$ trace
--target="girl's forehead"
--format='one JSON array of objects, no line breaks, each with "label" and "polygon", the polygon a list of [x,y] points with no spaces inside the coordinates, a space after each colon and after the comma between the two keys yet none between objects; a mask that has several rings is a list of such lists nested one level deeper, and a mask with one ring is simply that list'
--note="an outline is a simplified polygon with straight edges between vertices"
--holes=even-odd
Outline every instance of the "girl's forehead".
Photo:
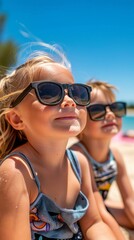
[{"label": "girl's forehead", "polygon": [[38,78],[38,80],[45,80],[45,79],[47,80],[66,83],[69,82],[69,83],[73,83],[74,81],[72,74],[67,68],[57,63],[47,63],[40,65],[40,66],[36,73],[36,78]]},{"label": "girl's forehead", "polygon": [[100,103],[98,102],[103,103],[103,102],[106,103],[104,102],[108,103],[112,102],[114,100],[110,93],[107,91],[103,91],[102,89],[94,88],[93,89],[91,93],[91,102]]}]

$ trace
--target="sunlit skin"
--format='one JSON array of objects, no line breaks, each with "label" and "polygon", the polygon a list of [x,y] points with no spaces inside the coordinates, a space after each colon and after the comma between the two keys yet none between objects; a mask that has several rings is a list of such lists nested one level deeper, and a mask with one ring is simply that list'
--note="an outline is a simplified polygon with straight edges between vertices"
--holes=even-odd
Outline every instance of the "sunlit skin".
[{"label": "sunlit skin", "polygon": [[[86,143],[86,135],[88,139],[88,141],[92,142],[93,141],[97,143],[97,139],[99,144],[99,145],[104,143],[105,145],[106,140],[109,142],[113,136],[117,134],[120,130],[122,126],[122,118],[117,118],[114,114],[110,109],[111,108],[107,107],[106,112],[105,119],[100,121],[92,121],[88,115],[88,118],[87,123],[83,133],[85,136],[85,145]],[[98,89],[94,89],[92,93],[91,92],[92,97],[91,100],[91,104],[98,104],[96,103],[108,104],[112,103],[111,99],[105,96],[103,92],[102,91]],[[89,145],[89,143],[87,147],[91,147]],[[101,138],[101,142],[100,144],[100,140]],[[89,137],[90,135],[90,139]]]},{"label": "sunlit skin", "polygon": [[[62,102],[55,106],[46,106],[38,102],[33,89],[19,104],[8,113],[6,115],[6,119],[14,129],[23,131],[27,137],[28,141],[24,144],[13,150],[14,151],[18,151],[26,155],[29,159],[39,179],[41,188],[41,192],[49,197],[58,205],[63,208],[73,208],[77,199],[80,190],[86,195],[89,201],[90,205],[86,213],[79,223],[85,239],[96,240],[116,240],[116,239],[110,229],[102,220],[98,211],[92,190],[89,169],[85,156],[80,153],[75,153],[78,159],[80,164],[82,175],[82,182],[80,184],[65,153],[66,148],[69,137],[73,137],[80,133],[80,131],[84,129],[86,123],[87,115],[86,107],[79,106],[68,96],[67,92]],[[0,227],[0,232],[1,240],[9,239],[14,240],[22,239],[29,240],[31,239],[31,232],[29,220],[29,212],[30,204],[34,202],[38,194],[38,189],[28,167],[21,158],[16,156],[7,159],[1,166],[0,171],[0,175],[4,181],[8,179],[5,187],[2,180],[0,183],[0,196],[0,210],[3,221]],[[62,66],[56,63],[46,63],[36,70],[35,81],[46,80],[62,83],[66,83],[70,84],[74,83],[73,77],[69,70]],[[5,227],[7,230],[7,225],[9,230],[5,232]]]},{"label": "sunlit skin", "polygon": [[[25,130],[32,140],[34,132],[33,129],[38,128],[39,134],[39,140],[41,144],[43,138],[44,140],[44,132],[46,137],[50,137],[53,141],[59,137],[63,136],[63,138],[67,138],[67,140],[69,136],[75,135],[79,132],[81,128],[83,129],[85,125],[86,121],[86,114],[85,107],[76,106],[75,102],[66,94],[64,100],[61,105],[51,106],[47,106],[40,104],[35,95],[33,89],[25,98],[16,108],[20,115],[23,120],[24,117],[25,126]],[[39,81],[45,79],[61,83],[66,83],[70,84],[75,83],[71,73],[66,69],[57,64],[47,63],[44,68],[41,69],[40,74],[38,78]],[[38,138],[37,133],[35,138]],[[29,103],[30,105],[30,112],[29,109]],[[41,124],[37,124],[38,121]],[[28,124],[26,123],[28,120]],[[30,126],[29,124],[30,121]],[[66,135],[65,133],[66,130]]]},{"label": "sunlit skin", "polygon": [[[121,130],[122,124],[122,118],[116,117],[109,107],[107,107],[105,116],[104,120],[96,121],[91,120],[89,116],[87,116],[87,123],[85,128],[81,134],[79,139],[89,153],[96,161],[100,163],[104,163],[108,160],[109,149],[111,149],[117,163],[117,170],[118,172],[116,180],[120,192],[123,200],[123,203],[116,204],[111,201],[107,200],[105,202],[114,217],[121,226],[127,227],[134,230],[134,194],[126,169],[124,161],[122,156],[116,147],[111,144],[111,139]],[[99,193],[93,176],[92,183],[95,197],[102,216],[114,232],[114,225],[113,220],[110,219],[110,216],[105,217],[108,213],[105,208],[103,201]],[[104,94],[103,90],[94,88],[91,94],[91,104],[109,104],[113,102],[108,95]],[[71,148],[83,153],[83,150],[76,144],[71,147]],[[92,167],[90,163],[89,164],[92,173]]]},{"label": "sunlit skin", "polygon": [[[87,123],[82,133],[83,137],[82,141],[90,153],[91,150],[93,158],[100,162],[102,161],[102,162],[106,160],[107,158],[107,153],[106,155],[107,150],[105,146],[109,146],[111,140],[113,136],[117,134],[120,130],[122,125],[122,119],[120,118],[115,117],[114,113],[111,111],[109,107],[107,107],[106,112],[105,119],[100,121],[92,121],[88,115],[87,118]],[[102,91],[98,89],[94,89],[91,95],[91,104],[98,104],[96,103],[108,104],[112,103],[111,99],[105,96],[103,92]],[[103,147],[104,145],[104,150],[103,151]],[[96,149],[96,151],[93,150]]]},{"label": "sunlit skin", "polygon": [[[39,103],[33,89],[23,100],[23,101],[10,112],[11,119],[13,126],[19,128],[24,131],[28,139],[28,142],[17,149],[17,151],[24,152],[30,158],[33,165],[37,171],[41,173],[39,177],[41,182],[42,187],[47,195],[54,198],[57,203],[65,207],[66,205],[72,207],[74,203],[71,196],[76,196],[77,192],[68,196],[68,200],[63,199],[61,203],[61,197],[55,197],[56,193],[53,193],[57,190],[51,190],[44,185],[44,179],[41,181],[41,176],[45,179],[45,184],[47,181],[47,175],[48,169],[53,172],[52,166],[58,169],[55,171],[57,179],[57,172],[61,170],[62,167],[66,168],[66,164],[64,164],[64,160],[65,148],[67,144],[68,138],[71,136],[76,136],[84,127],[86,123],[86,117],[87,115],[85,107],[77,106],[73,100],[66,94],[62,103],[58,105],[54,106],[47,106]],[[74,80],[71,73],[65,68],[55,63],[47,63],[43,69],[43,65],[37,72],[38,76],[38,81],[46,79],[46,80],[50,79],[55,82],[73,84]],[[59,184],[60,178],[56,181],[59,189],[61,184]],[[41,161],[37,162],[38,157]],[[43,177],[44,171],[45,173],[45,177]],[[50,178],[50,171],[49,173],[49,180]],[[17,123],[15,126],[15,120]],[[35,192],[34,197],[37,193]]]}]

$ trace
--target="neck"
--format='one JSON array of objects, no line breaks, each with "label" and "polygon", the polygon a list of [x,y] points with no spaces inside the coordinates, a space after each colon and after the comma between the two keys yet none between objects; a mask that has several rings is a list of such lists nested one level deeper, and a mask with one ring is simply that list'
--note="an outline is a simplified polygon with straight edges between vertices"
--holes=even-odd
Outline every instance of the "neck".
[{"label": "neck", "polygon": [[23,146],[21,148],[22,152],[28,156],[32,161],[43,167],[51,168],[55,168],[61,167],[64,161],[65,154],[67,142],[67,139],[66,141],[64,140],[60,141],[59,139],[56,141],[50,140],[52,141],[48,141],[48,139],[41,142],[36,143],[32,141],[31,141],[27,143]]},{"label": "neck", "polygon": [[89,138],[87,139],[85,138],[81,140],[81,142],[89,153],[96,161],[101,162],[106,161],[107,159],[108,154],[109,150],[110,140],[108,141],[100,139],[89,139]]}]

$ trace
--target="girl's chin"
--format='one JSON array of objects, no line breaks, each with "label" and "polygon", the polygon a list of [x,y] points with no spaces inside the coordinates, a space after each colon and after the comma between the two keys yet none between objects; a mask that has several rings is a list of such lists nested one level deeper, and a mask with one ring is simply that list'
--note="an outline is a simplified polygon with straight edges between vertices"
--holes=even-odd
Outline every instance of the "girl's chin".
[{"label": "girl's chin", "polygon": [[69,130],[68,128],[68,132],[67,135],[68,133],[70,137],[76,137],[81,131],[81,127],[79,126],[70,126]]},{"label": "girl's chin", "polygon": [[108,128],[104,128],[103,131],[105,133],[111,134],[114,135],[118,133],[119,131],[120,130],[116,127],[106,127]]}]

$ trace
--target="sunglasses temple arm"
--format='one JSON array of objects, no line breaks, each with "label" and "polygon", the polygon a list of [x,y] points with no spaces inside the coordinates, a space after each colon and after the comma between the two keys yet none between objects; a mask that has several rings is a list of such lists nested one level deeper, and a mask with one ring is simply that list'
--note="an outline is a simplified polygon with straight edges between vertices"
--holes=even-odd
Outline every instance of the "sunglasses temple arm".
[{"label": "sunglasses temple arm", "polygon": [[17,98],[17,99],[13,101],[10,107],[11,108],[13,108],[21,102],[25,97],[28,93],[29,92],[32,90],[32,86],[30,84]]}]

